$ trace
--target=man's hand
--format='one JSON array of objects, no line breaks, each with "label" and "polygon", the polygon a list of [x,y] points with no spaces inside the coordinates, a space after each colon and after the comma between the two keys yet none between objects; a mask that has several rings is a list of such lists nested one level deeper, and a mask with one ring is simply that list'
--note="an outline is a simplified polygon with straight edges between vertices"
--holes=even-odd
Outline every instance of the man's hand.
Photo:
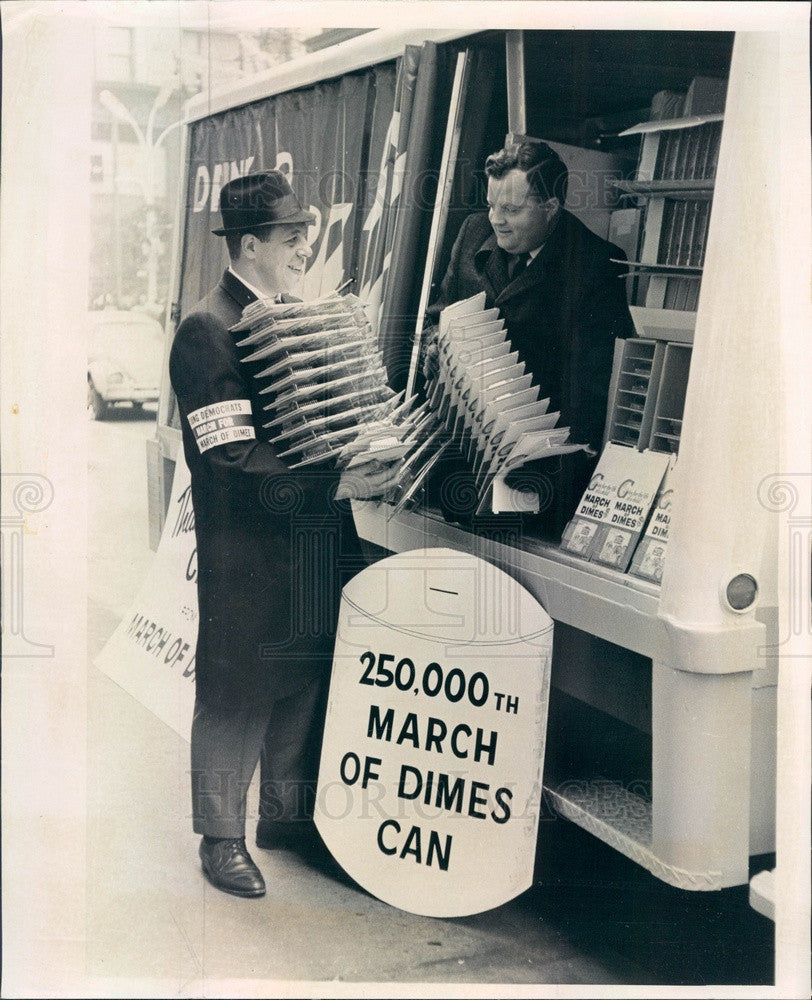
[{"label": "man's hand", "polygon": [[439,371],[439,348],[434,330],[426,329],[424,332],[423,350],[422,348],[423,358],[422,369],[425,380],[429,382],[435,378]]},{"label": "man's hand", "polygon": [[341,476],[335,497],[336,500],[351,499],[370,499],[383,496],[397,481],[397,470],[398,462],[385,464],[373,459],[368,462],[344,471]]}]

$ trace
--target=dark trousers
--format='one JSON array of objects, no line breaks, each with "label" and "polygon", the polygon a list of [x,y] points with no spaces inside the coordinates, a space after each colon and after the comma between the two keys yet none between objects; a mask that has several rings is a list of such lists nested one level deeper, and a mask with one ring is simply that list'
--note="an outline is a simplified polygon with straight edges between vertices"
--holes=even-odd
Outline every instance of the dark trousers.
[{"label": "dark trousers", "polygon": [[259,759],[261,763],[260,813],[264,818],[284,822],[306,819],[312,810],[322,725],[326,679],[318,678],[294,693],[269,703],[262,699],[226,706],[196,698],[191,737],[191,763],[193,826],[195,833],[215,837],[239,838],[245,836],[246,794]]}]

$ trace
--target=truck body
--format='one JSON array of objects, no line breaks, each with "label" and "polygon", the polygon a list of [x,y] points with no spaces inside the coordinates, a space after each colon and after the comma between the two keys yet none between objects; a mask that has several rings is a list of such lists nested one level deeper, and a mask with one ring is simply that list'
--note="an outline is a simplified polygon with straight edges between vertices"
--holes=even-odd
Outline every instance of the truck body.
[{"label": "truck body", "polygon": [[[778,516],[768,484],[778,467],[777,393],[781,345],[777,258],[762,236],[775,225],[776,204],[762,197],[780,127],[776,95],[780,60],[774,35],[730,32],[379,29],[269,72],[227,93],[190,102],[186,112],[180,217],[173,266],[174,305],[170,327],[216,282],[227,262],[216,228],[219,187],[229,179],[260,168],[282,169],[317,219],[305,292],[308,298],[345,285],[367,302],[394,388],[413,385],[421,315],[443,273],[455,235],[467,214],[486,205],[481,163],[508,136],[532,135],[555,144],[571,171],[567,206],[598,234],[623,244],[632,267],[627,284],[639,337],[665,356],[662,402],[680,396],[680,415],[657,414],[681,425],[668,559],[661,584],[584,562],[547,540],[519,536],[496,525],[486,538],[445,522],[435,511],[404,512],[389,520],[379,504],[355,504],[356,526],[374,554],[438,545],[473,551],[506,568],[539,598],[558,626],[545,787],[548,804],[674,886],[707,891],[748,882],[750,858],[775,850],[776,701],[778,633]],[[674,274],[659,266],[652,219],[686,197],[672,188],[641,191],[656,134],[661,156],[672,131],[697,129],[721,122],[715,182],[702,188],[709,219],[702,267],[678,276],[697,283],[693,309],[675,307]],[[181,434],[175,404],[165,373],[155,439],[148,448],[152,540],[158,544]],[[669,115],[668,102],[679,100],[681,111]]]}]

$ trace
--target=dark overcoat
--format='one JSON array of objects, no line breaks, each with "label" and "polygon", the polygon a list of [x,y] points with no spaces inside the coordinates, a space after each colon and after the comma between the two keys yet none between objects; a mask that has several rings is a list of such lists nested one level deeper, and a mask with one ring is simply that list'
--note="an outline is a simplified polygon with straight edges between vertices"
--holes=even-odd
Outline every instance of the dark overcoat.
[{"label": "dark overcoat", "polygon": [[[330,667],[341,582],[363,566],[348,503],[332,500],[339,474],[322,468],[291,471],[268,440],[269,396],[258,392],[262,383],[253,376],[268,363],[240,361],[255,349],[236,347],[246,333],[232,334],[228,328],[238,322],[244,307],[257,298],[228,270],[218,285],[189,313],[177,330],[170,356],[170,377],[179,404],[185,457],[190,469],[197,544],[199,619],[196,670],[198,696],[225,705],[262,693],[263,700],[285,697]],[[226,418],[224,434],[217,421]]]},{"label": "dark overcoat", "polygon": [[[487,307],[497,306],[504,318],[509,337],[540,388],[540,399],[550,397],[550,410],[562,413],[558,424],[571,427],[571,440],[599,452],[604,428],[615,339],[634,334],[622,276],[626,268],[611,261],[624,258],[621,249],[595,235],[569,212],[563,211],[539,254],[512,280],[508,279],[510,256],[499,247],[486,213],[466,217],[455,242],[440,292],[428,313],[436,316],[444,306],[485,290]],[[547,524],[558,532],[573,512],[595,464],[582,452],[539,464],[538,469],[549,471],[552,488]]]}]

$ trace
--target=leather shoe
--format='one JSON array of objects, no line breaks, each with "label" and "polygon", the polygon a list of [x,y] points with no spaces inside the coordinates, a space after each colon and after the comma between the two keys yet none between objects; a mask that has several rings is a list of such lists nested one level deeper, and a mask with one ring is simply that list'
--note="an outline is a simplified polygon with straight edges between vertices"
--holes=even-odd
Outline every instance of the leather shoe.
[{"label": "leather shoe", "polygon": [[243,897],[257,897],[265,895],[265,884],[262,875],[247,851],[244,837],[235,839],[217,840],[207,843],[205,839],[201,840],[199,851],[203,872],[210,883],[221,891]]}]

